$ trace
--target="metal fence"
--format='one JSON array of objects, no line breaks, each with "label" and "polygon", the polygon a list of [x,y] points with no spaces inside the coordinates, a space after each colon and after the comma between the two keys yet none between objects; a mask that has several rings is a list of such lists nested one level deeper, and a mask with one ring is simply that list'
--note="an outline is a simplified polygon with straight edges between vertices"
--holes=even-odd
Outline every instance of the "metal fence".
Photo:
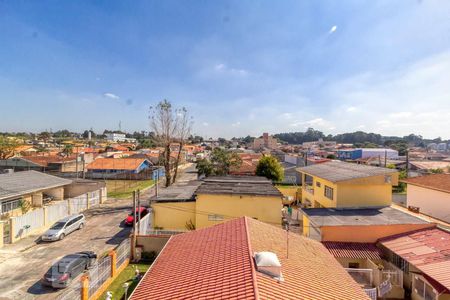
[{"label": "metal fence", "polygon": [[126,259],[130,257],[131,248],[130,247],[130,238],[126,239],[115,249],[116,253],[116,268],[118,268],[124,263]]},{"label": "metal fence", "polygon": [[373,287],[373,270],[371,269],[365,269],[349,268],[345,268],[346,270],[353,278],[357,283],[366,287],[366,288],[370,288]]},{"label": "metal fence", "polygon": [[83,194],[83,195],[76,197],[68,199],[70,208],[70,212],[71,214],[75,214],[80,212],[86,210],[88,206],[87,204],[88,199],[87,198],[87,194]]},{"label": "metal fence", "polygon": [[46,207],[47,211],[47,221],[52,224],[53,223],[67,216],[68,216],[68,201],[62,201],[60,202]]},{"label": "metal fence", "polygon": [[64,292],[55,299],[59,300],[80,300],[81,298],[81,286],[78,282],[72,286],[70,286],[63,291]]},{"label": "metal fence", "polygon": [[366,294],[373,300],[377,300],[377,290],[376,288],[372,288],[370,289],[364,289]]},{"label": "metal fence", "polygon": [[169,229],[167,230],[163,229],[163,230],[154,229],[150,229],[147,234],[150,235],[172,235],[184,233],[188,231],[188,230]]},{"label": "metal fence", "polygon": [[37,229],[41,228],[45,225],[44,212],[43,208],[39,208],[20,216],[14,218],[13,236],[16,238],[20,238],[22,236],[26,236],[28,232]]},{"label": "metal fence", "polygon": [[111,263],[112,261],[110,256],[107,256],[102,259],[90,270],[89,271],[89,295],[93,295],[111,276]]}]

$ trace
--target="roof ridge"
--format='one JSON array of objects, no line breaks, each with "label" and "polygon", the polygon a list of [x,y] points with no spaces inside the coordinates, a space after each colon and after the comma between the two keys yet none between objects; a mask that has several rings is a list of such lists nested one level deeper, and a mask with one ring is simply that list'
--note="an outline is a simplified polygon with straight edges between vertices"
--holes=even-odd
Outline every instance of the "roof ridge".
[{"label": "roof ridge", "polygon": [[253,258],[252,249],[250,241],[250,237],[248,225],[248,217],[244,215],[244,224],[246,235],[247,241],[247,245],[251,267],[252,270],[251,270],[253,286],[254,291],[255,299],[259,299],[259,295],[257,283],[255,267]]}]

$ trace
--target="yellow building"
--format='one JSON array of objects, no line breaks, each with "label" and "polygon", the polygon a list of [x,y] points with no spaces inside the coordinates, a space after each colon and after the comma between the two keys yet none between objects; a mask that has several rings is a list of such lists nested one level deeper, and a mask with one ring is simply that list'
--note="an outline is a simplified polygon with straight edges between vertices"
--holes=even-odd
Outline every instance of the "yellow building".
[{"label": "yellow building", "polygon": [[158,197],[152,197],[151,206],[153,210],[153,227],[169,230],[178,230],[207,227],[216,224],[238,217],[247,216],[270,224],[281,225],[282,193],[274,187],[270,181],[262,177],[250,176],[228,176],[224,177],[209,177],[202,182],[193,181],[183,185],[175,185],[163,190]]},{"label": "yellow building", "polygon": [[302,188],[302,206],[309,208],[344,208],[389,206],[392,201],[392,185],[398,185],[398,171],[394,169],[389,169],[336,161],[335,161],[298,168],[297,171],[301,173],[303,185]]}]

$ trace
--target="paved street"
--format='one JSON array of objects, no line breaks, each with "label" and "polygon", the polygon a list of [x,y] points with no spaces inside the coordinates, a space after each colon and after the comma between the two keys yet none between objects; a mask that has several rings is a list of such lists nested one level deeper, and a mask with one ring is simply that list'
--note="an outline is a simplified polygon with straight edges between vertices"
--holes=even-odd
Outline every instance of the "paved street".
[{"label": "paved street", "polygon": [[52,264],[52,263],[65,255],[79,251],[86,250],[91,250],[100,255],[113,248],[129,235],[130,229],[125,227],[121,226],[121,222],[131,210],[131,200],[111,200],[100,206],[85,212],[87,219],[87,224],[82,230],[74,232],[61,241],[50,243],[41,243],[37,244],[32,242],[36,237],[28,239],[28,246],[24,240],[20,244],[30,248],[20,249],[15,245],[8,245],[0,250],[0,299],[54,299],[57,295],[64,291],[56,291],[41,286],[39,280]]}]

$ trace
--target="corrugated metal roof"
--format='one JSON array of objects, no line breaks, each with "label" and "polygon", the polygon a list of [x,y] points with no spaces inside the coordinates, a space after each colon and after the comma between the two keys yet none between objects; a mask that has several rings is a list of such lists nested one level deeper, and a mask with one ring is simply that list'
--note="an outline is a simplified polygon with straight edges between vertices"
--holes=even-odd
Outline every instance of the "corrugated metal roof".
[{"label": "corrugated metal roof", "polygon": [[282,197],[281,192],[273,186],[273,184],[266,177],[252,176],[219,176],[215,177],[207,177],[197,190],[195,194],[229,194],[244,195],[277,196]]},{"label": "corrugated metal roof", "polygon": [[40,190],[52,188],[67,185],[73,182],[71,180],[65,179],[43,173],[35,171],[24,171],[7,174],[0,174],[0,199],[5,199],[22,196],[22,195],[32,193]]},{"label": "corrugated metal roof", "polygon": [[450,291],[450,232],[445,231],[438,228],[432,228],[389,237],[380,240],[380,243],[386,248],[400,256]]},{"label": "corrugated metal roof", "polygon": [[365,259],[380,260],[382,259],[380,250],[375,244],[371,243],[334,242],[322,242],[322,243],[334,257],[339,258],[348,258]]},{"label": "corrugated metal roof", "polygon": [[375,176],[382,175],[386,175],[398,172],[397,170],[393,169],[383,168],[359,164],[342,162],[338,161],[330,161],[332,162],[327,162],[310,166],[298,168],[297,170],[300,172],[305,173],[322,178],[328,180],[332,182],[337,182],[360,178],[370,177]]}]

